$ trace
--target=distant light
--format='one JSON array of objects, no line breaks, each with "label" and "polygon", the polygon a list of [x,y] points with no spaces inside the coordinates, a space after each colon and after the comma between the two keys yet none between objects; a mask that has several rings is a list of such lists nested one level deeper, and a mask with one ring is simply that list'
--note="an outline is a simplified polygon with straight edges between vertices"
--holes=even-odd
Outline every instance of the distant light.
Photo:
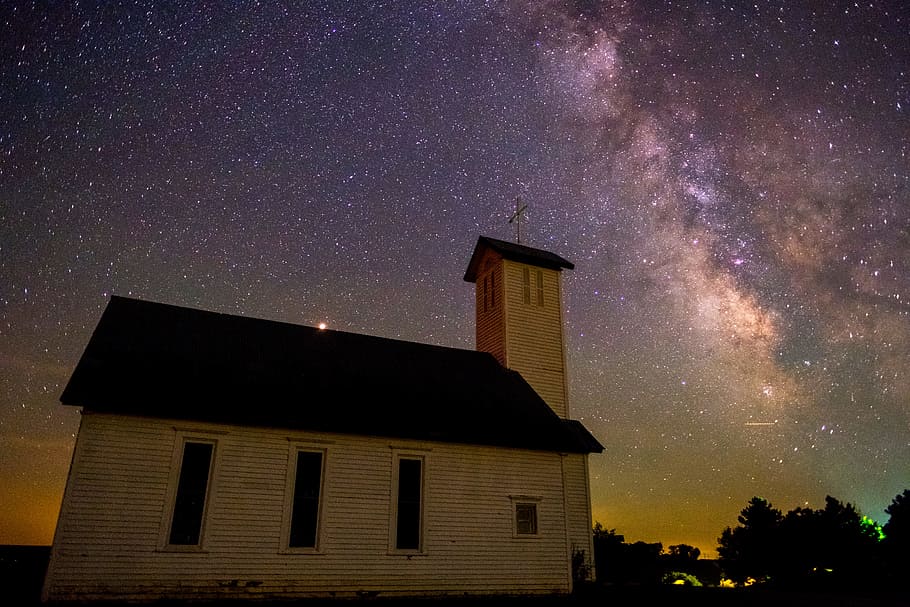
[{"label": "distant light", "polygon": [[320,322],[322,323],[319,323],[318,327],[320,330],[324,330],[327,328],[327,324],[324,322]]}]

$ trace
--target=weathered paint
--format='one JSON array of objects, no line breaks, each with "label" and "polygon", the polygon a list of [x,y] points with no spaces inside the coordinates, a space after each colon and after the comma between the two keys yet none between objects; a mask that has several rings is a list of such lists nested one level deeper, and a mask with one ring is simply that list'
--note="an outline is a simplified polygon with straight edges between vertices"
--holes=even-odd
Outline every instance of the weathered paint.
[{"label": "weathered paint", "polygon": [[[590,543],[590,524],[585,457],[557,453],[222,425],[86,413],[83,417],[45,583],[45,597],[50,600],[209,598],[228,595],[267,598],[322,596],[525,593],[568,592],[571,586],[566,547]],[[177,550],[165,546],[175,480],[174,453],[178,439],[186,434],[216,440],[214,467],[201,548]],[[326,452],[318,551],[289,553],[283,543],[291,445],[310,445]],[[418,555],[395,554],[390,545],[392,466],[394,452],[421,453],[426,460],[423,552]],[[539,499],[539,537],[525,538],[513,536],[513,496],[532,496]]]}]

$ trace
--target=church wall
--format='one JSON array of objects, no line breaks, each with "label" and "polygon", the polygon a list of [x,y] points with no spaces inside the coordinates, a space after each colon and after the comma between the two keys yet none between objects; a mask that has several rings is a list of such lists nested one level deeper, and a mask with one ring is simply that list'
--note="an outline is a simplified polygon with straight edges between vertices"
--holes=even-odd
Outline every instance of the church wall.
[{"label": "church wall", "polygon": [[[504,366],[506,361],[505,342],[505,329],[504,320],[506,303],[503,298],[503,275],[500,255],[488,250],[481,262],[475,288],[476,334],[476,349],[480,351],[489,352]],[[495,293],[495,298],[489,293],[488,289]]]},{"label": "church wall", "polygon": [[[580,542],[582,525],[590,535],[590,511],[581,523],[581,493],[563,491],[564,481],[573,487],[585,456],[561,456],[555,453],[232,426],[85,413],[61,512],[45,588],[46,598],[53,600],[108,598],[139,600],[174,598],[348,596],[486,593],[545,593],[569,591],[566,529]],[[175,482],[174,452],[182,435],[207,438],[215,442],[214,467],[200,549],[175,550],[165,544]],[[318,551],[291,555],[282,544],[291,445],[306,445],[326,453]],[[419,453],[425,460],[425,486],[423,554],[399,555],[391,549],[390,530],[394,453]],[[539,537],[515,536],[513,497],[538,503]],[[577,520],[566,520],[566,507]]]},{"label": "church wall", "polygon": [[[560,417],[567,418],[568,414],[565,375],[561,302],[560,273],[554,270],[540,268],[504,259],[503,268],[505,280],[507,316],[505,320],[506,366],[521,373],[524,378]],[[539,269],[544,279],[544,306],[537,305],[536,278]],[[531,288],[531,304],[525,303],[523,268],[530,268]]]},{"label": "church wall", "polygon": [[592,528],[593,524],[590,503],[589,474],[587,464],[587,456],[580,454],[567,454],[563,460],[563,465],[566,493],[566,510],[568,514],[568,533],[571,553],[580,552],[585,552],[585,562],[589,568],[588,579],[595,579]]}]

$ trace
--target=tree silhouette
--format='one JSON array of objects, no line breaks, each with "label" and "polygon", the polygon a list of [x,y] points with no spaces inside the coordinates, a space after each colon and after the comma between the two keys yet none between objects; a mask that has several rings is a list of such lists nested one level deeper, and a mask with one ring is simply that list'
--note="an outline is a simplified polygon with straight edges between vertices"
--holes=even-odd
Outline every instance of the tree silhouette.
[{"label": "tree silhouette", "polygon": [[689,562],[697,560],[701,554],[699,549],[685,544],[670,545],[667,550],[668,556],[675,560],[679,560],[681,562]]},{"label": "tree silhouette", "polygon": [[810,582],[854,586],[873,575],[878,562],[877,553],[878,534],[874,524],[869,524],[851,503],[844,504],[831,496],[827,496],[825,508],[820,510],[798,508],[789,512],[783,519],[779,536],[781,542],[780,555],[774,574],[778,583],[806,585]]},{"label": "tree silhouette", "polygon": [[811,572],[825,571],[819,568],[818,557],[825,552],[821,547],[824,535],[817,513],[812,508],[798,508],[788,512],[781,522],[778,538],[780,542],[778,559],[772,568],[774,576],[779,583],[794,585],[803,581]]},{"label": "tree silhouette", "polygon": [[650,585],[677,580],[714,584],[720,583],[721,569],[726,577],[741,585],[750,579],[760,583],[803,588],[826,586],[850,591],[876,589],[881,585],[883,572],[895,586],[902,586],[910,567],[910,488],[897,495],[885,512],[891,517],[884,527],[880,527],[851,504],[826,495],[824,508],[816,510],[798,507],[784,515],[763,498],[753,497],[737,518],[738,526],[724,529],[718,541],[719,562],[699,560],[700,550],[684,544],[669,546],[665,553],[660,543],[637,542],[627,545],[623,536],[596,523],[594,527],[594,549],[598,583]]},{"label": "tree silhouette", "polygon": [[889,515],[889,519],[882,529],[884,535],[883,546],[884,559],[888,565],[887,569],[890,576],[895,582],[910,571],[910,489],[905,489],[903,493],[896,496],[885,512]]},{"label": "tree silhouette", "polygon": [[720,572],[714,560],[699,560],[701,553],[698,548],[684,544],[669,546],[666,552],[659,557],[662,565],[664,583],[692,585],[717,585],[720,580]]},{"label": "tree silhouette", "polygon": [[721,564],[727,576],[736,582],[743,583],[749,578],[762,582],[771,582],[777,585],[804,586],[822,584],[843,587],[854,587],[870,583],[881,565],[880,532],[876,524],[864,516],[852,505],[827,496],[824,509],[796,508],[783,516],[766,501],[760,498],[753,498],[738,518],[740,526],[725,529],[719,541],[719,552]]},{"label": "tree silhouette", "polygon": [[903,493],[896,496],[891,503],[884,511],[890,516],[889,521],[884,525],[883,530],[886,540],[890,544],[895,544],[906,551],[910,551],[910,489],[905,489]]},{"label": "tree silhouette", "polygon": [[643,542],[636,542],[632,544],[626,544],[623,535],[616,534],[615,529],[606,530],[598,521],[593,530],[596,575],[598,583],[619,584],[640,584],[651,585],[660,583],[662,570],[659,561],[662,550],[661,543],[650,544]]},{"label": "tree silhouette", "polygon": [[772,571],[782,516],[781,512],[773,507],[769,502],[759,497],[753,497],[738,517],[739,526],[735,528],[726,527],[718,540],[719,544],[718,551],[722,568],[730,579],[742,585],[749,577],[760,581],[769,577]]},{"label": "tree silhouette", "polygon": [[821,544],[823,554],[819,555],[818,566],[835,573],[840,584],[856,585],[861,580],[874,574],[878,536],[873,525],[865,525],[862,514],[850,503],[843,504],[831,496],[827,496],[825,509],[817,514],[821,519],[821,527],[824,534]]}]

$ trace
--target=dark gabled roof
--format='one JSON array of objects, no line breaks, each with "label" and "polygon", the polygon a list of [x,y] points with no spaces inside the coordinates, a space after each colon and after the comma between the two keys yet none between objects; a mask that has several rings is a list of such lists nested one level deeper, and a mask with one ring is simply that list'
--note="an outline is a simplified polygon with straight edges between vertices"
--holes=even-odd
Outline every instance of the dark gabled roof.
[{"label": "dark gabled roof", "polygon": [[486,249],[492,249],[506,259],[556,270],[567,269],[574,269],[574,264],[556,254],[543,250],[530,247],[523,245],[481,236],[478,240],[474,250],[464,277],[465,281],[476,282],[480,262]]},{"label": "dark gabled roof", "polygon": [[60,399],[64,404],[83,407],[87,411],[352,434],[585,453],[604,449],[579,423],[560,419],[517,372],[507,370],[488,354],[205,311],[114,296],[110,301]]}]

